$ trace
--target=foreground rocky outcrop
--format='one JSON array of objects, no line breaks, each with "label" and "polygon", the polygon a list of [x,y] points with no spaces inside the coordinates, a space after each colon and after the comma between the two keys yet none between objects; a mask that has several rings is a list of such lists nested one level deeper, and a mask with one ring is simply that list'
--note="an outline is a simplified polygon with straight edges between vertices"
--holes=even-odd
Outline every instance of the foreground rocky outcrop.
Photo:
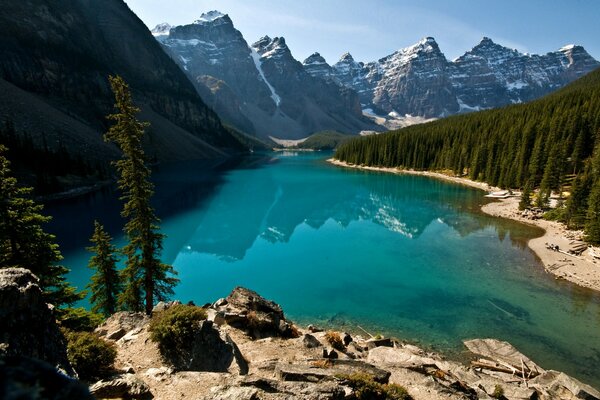
[{"label": "foreground rocky outcrop", "polygon": [[[286,320],[280,306],[245,288],[236,288],[229,296],[205,307],[209,320],[199,324],[197,348],[189,354],[191,359],[210,353],[210,349],[201,345],[206,337],[226,338],[236,350],[236,356],[232,350],[222,357],[231,361],[226,368],[218,369],[214,363],[189,365],[185,368],[173,365],[161,356],[158,346],[150,340],[147,320],[140,316],[118,314],[112,317],[97,331],[106,337],[120,329],[127,332],[118,339],[113,338],[118,350],[116,367],[126,373],[92,387],[92,392],[110,394],[110,386],[127,387],[122,380],[144,383],[149,391],[144,394],[128,393],[131,398],[185,399],[351,399],[354,392],[349,377],[366,376],[378,385],[397,384],[404,386],[413,399],[490,399],[502,392],[504,397],[510,399],[599,399],[600,395],[596,390],[560,372],[546,371],[507,343],[489,339],[468,341],[467,347],[478,354],[471,365],[466,365],[396,340],[367,338],[339,333],[341,343],[334,349],[330,341],[331,334],[314,327],[305,330]],[[157,306],[157,312],[172,305],[164,303]],[[240,368],[239,360],[244,360],[247,369]],[[135,319],[140,324],[130,324]]]},{"label": "foreground rocky outcrop", "polygon": [[66,345],[65,339],[57,325],[52,311],[43,299],[38,278],[27,269],[19,268],[0,269],[0,356],[24,356],[43,360],[70,375],[75,374],[67,358]]},{"label": "foreground rocky outcrop", "polygon": [[64,337],[55,321],[55,317],[50,306],[44,302],[38,278],[27,269],[19,268],[0,269],[0,399],[50,399],[54,400],[81,399],[92,399],[85,385],[70,377],[76,375],[67,357],[66,342]]},{"label": "foreground rocky outcrop", "polygon": [[[269,400],[290,399],[313,400],[374,398],[364,394],[365,388],[386,394],[375,398],[413,399],[600,399],[598,391],[560,372],[543,369],[508,343],[490,339],[478,339],[465,342],[466,347],[477,355],[469,366],[390,338],[364,338],[346,333],[327,332],[312,326],[305,331],[286,319],[280,306],[245,288],[237,288],[226,298],[204,307],[208,319],[197,322],[189,341],[177,348],[177,357],[168,357],[151,338],[150,327],[152,319],[142,314],[121,312],[112,316],[95,331],[99,336],[115,344],[118,351],[114,376],[91,384],[89,389],[58,371],[55,365],[64,370],[72,370],[68,364],[64,342],[48,307],[42,300],[36,277],[24,269],[0,269],[0,298],[2,353],[0,360],[0,398],[53,399],[91,399],[89,392],[97,398],[158,399],[258,399]],[[179,302],[161,303],[155,308],[157,315],[174,306],[184,307]],[[31,356],[48,360],[52,365]]]}]

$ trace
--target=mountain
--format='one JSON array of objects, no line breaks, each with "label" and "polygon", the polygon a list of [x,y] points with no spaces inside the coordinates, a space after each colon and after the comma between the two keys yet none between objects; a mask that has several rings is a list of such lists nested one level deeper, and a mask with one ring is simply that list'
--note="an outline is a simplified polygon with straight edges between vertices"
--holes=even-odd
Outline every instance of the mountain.
[{"label": "mountain", "polygon": [[5,0],[0,11],[0,121],[7,120],[19,134],[26,134],[35,146],[63,150],[86,161],[102,163],[119,155],[115,147],[104,142],[102,136],[109,124],[105,116],[113,110],[114,101],[108,81],[108,75],[120,74],[130,86],[134,100],[141,109],[140,119],[151,122],[145,145],[148,157],[159,160],[170,160],[220,156],[228,149],[241,150],[241,144],[222,126],[218,116],[205,105],[183,72],[164,52],[142,22],[122,0],[73,0],[68,2],[57,0]]},{"label": "mountain", "polygon": [[530,101],[560,88],[600,66],[581,46],[570,45],[545,55],[524,54],[497,44],[485,36],[478,45],[453,61],[448,61],[433,38],[427,37],[412,46],[400,50],[375,62],[365,63],[355,61],[349,53],[344,54],[338,62],[331,66],[317,53],[304,61],[305,70],[311,75],[356,90],[365,109],[371,109],[380,115],[392,114],[419,116],[430,118]]},{"label": "mountain", "polygon": [[334,129],[342,132],[357,133],[362,130],[376,128],[374,124],[362,116],[358,95],[353,90],[315,78],[306,72],[302,64],[294,59],[284,39],[280,37],[272,38],[265,36],[250,46],[239,31],[234,26],[229,16],[216,11],[203,14],[194,24],[173,27],[166,31],[164,23],[152,31],[166,51],[188,76],[202,97],[225,121],[246,132],[265,137],[271,136],[292,139],[305,137],[314,132],[327,129]]},{"label": "mountain", "polygon": [[589,242],[600,244],[600,146],[600,68],[592,72],[550,95],[525,104],[517,104],[495,109],[454,116],[384,134],[352,139],[342,144],[335,153],[337,159],[354,164],[425,170],[453,171],[458,176],[468,175],[471,179],[483,181],[493,186],[523,189],[522,207],[530,206],[526,193],[539,188],[535,201],[537,207],[545,208],[549,205],[551,193],[570,193],[565,207],[555,208],[553,218],[566,222],[569,227],[579,229],[584,228]]}]

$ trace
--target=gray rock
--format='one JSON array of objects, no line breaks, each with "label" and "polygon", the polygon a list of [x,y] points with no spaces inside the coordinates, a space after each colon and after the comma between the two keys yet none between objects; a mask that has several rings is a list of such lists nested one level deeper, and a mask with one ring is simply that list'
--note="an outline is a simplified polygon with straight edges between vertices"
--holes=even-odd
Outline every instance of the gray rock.
[{"label": "gray rock", "polygon": [[167,309],[167,305],[164,301],[160,301],[153,307],[152,312],[153,313],[164,311]]},{"label": "gray rock", "polygon": [[254,338],[257,339],[276,336],[277,337],[295,337],[296,332],[291,323],[285,319],[284,314],[280,306],[274,302],[265,299],[255,292],[245,288],[240,287],[236,287],[226,299],[226,304],[215,309],[220,313],[228,324],[239,329],[244,330]]},{"label": "gray rock", "polygon": [[279,381],[271,379],[249,377],[240,384],[243,387],[251,387],[259,389],[258,397],[262,400],[342,400],[346,398],[344,389],[337,382],[331,381],[310,382],[296,381]]},{"label": "gray rock", "polygon": [[389,338],[383,338],[379,339],[373,338],[368,340],[367,341],[367,346],[369,350],[373,349],[374,348],[383,346],[388,347],[393,347],[393,341]]},{"label": "gray rock", "polygon": [[337,359],[339,356],[337,352],[332,348],[324,348],[323,351],[323,358],[333,359]]},{"label": "gray rock", "polygon": [[249,387],[216,387],[211,390],[211,394],[207,398],[207,400],[256,400],[260,399],[259,395],[259,390],[255,388]]},{"label": "gray rock", "polygon": [[302,342],[303,340],[303,345],[307,348],[314,348],[322,346],[318,339],[314,337],[315,336],[309,334],[305,334],[303,337]]},{"label": "gray rock", "polygon": [[116,330],[106,334],[106,339],[116,341],[123,337],[127,333],[124,328],[120,328]]},{"label": "gray rock", "polygon": [[212,322],[205,320],[198,325],[198,329],[194,332],[192,340],[186,345],[175,348],[166,348],[160,347],[161,353],[176,369],[181,370],[195,371],[228,372],[244,375],[248,373],[248,365],[234,341],[227,334],[220,331],[214,327]]},{"label": "gray rock", "polygon": [[550,399],[567,398],[593,400],[600,400],[600,392],[593,388],[561,372],[549,370],[529,381],[530,386],[535,388],[541,392],[543,396]]},{"label": "gray rock", "polygon": [[306,328],[310,331],[308,332],[314,333],[323,332],[323,329],[316,327],[311,324]]},{"label": "gray rock", "polygon": [[48,400],[69,400],[73,399],[90,400],[94,399],[85,385],[57,371],[55,367],[43,361],[23,356],[10,356],[0,358],[0,399]]},{"label": "gray rock", "polygon": [[278,378],[284,381],[318,382],[324,380],[330,380],[343,375],[350,375],[358,373],[365,374],[372,376],[375,381],[382,383],[388,383],[391,373],[365,362],[354,360],[330,360],[328,366],[324,368],[310,364],[277,364],[275,372]]},{"label": "gray rock", "polygon": [[367,357],[367,361],[370,363],[383,366],[397,366],[407,368],[413,368],[413,369],[426,366],[432,366],[441,361],[429,357],[416,354],[411,349],[386,347],[376,347],[369,350]]},{"label": "gray rock", "polygon": [[121,330],[126,333],[118,339],[122,339],[127,334],[135,329],[140,329],[148,323],[149,319],[144,313],[138,313],[122,311],[116,313],[111,316],[94,331],[102,337]]},{"label": "gray rock", "polygon": [[346,333],[343,333],[342,338],[343,341],[345,346],[348,346],[352,341],[353,343],[353,339],[350,334]]},{"label": "gray rock", "polygon": [[3,343],[3,355],[8,356],[25,356],[40,359],[64,371],[69,375],[74,376],[75,374],[67,358],[66,341],[55,321],[55,317],[43,298],[38,278],[27,269],[19,268],[0,269],[0,322],[0,339]]},{"label": "gray rock", "polygon": [[90,386],[90,391],[96,398],[120,398],[143,399],[149,399],[153,398],[150,389],[146,383],[132,374],[124,374],[110,380],[101,380]]}]

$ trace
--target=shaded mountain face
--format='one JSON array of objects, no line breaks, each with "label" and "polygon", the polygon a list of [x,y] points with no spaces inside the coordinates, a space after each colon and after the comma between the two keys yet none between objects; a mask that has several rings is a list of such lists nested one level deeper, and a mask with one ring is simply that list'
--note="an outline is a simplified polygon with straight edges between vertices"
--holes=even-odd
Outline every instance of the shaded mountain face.
[{"label": "shaded mountain face", "polygon": [[240,145],[222,126],[218,116],[205,105],[190,82],[177,65],[165,54],[144,25],[122,0],[75,0],[67,2],[56,0],[8,0],[3,2],[0,18],[0,90],[0,118],[13,120],[17,131],[27,131],[40,146],[43,139],[49,147],[61,146],[88,160],[104,160],[118,156],[116,149],[102,140],[102,135],[108,128],[107,114],[113,111],[114,102],[108,81],[108,75],[121,75],[130,86],[136,103],[142,110],[139,118],[152,123],[145,145],[148,156],[160,160],[187,159],[222,155],[224,148],[239,149]]},{"label": "shaded mountain face", "polygon": [[304,68],[309,74],[356,90],[364,107],[373,109],[382,114],[393,113],[427,117],[436,117],[529,101],[549,93],[588,73],[598,67],[600,63],[594,59],[580,46],[569,45],[545,55],[524,54],[497,44],[488,38],[483,38],[479,44],[454,61],[448,61],[433,38],[427,37],[414,45],[400,50],[375,62],[365,63],[355,61],[349,53],[344,54],[339,61],[331,66],[322,58],[312,56],[304,61]]},{"label": "shaded mountain face", "polygon": [[332,129],[348,133],[356,133],[365,129],[373,129],[374,125],[362,116],[359,99],[356,93],[351,89],[315,78],[306,72],[302,64],[294,59],[284,39],[264,37],[250,47],[228,16],[214,11],[202,15],[194,24],[172,27],[166,35],[163,23],[152,31],[157,39],[195,85],[198,92],[218,113],[224,120],[246,132],[264,137],[271,136],[282,138],[303,138],[316,131]]}]

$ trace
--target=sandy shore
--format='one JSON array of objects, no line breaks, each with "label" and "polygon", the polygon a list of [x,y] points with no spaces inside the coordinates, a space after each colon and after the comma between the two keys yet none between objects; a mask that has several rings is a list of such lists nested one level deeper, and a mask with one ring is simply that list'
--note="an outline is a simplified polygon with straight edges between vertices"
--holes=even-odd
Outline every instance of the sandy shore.
[{"label": "sandy shore", "polygon": [[[582,232],[576,231],[570,231],[561,223],[541,219],[533,220],[522,216],[518,209],[519,197],[514,196],[504,199],[499,199],[482,207],[482,211],[490,215],[510,219],[542,228],[545,232],[543,236],[529,240],[528,245],[540,259],[547,271],[555,275],[557,279],[565,279],[581,286],[600,291],[600,261],[591,256],[589,248],[580,256],[569,255],[546,248],[546,243],[556,245],[562,250],[568,250],[570,241],[581,238]],[[490,192],[501,191],[496,187],[492,187],[484,183],[473,181],[469,179],[450,176],[444,174],[426,171],[401,170],[396,168],[381,168],[352,165],[330,158],[328,162],[335,165],[343,167],[402,174],[420,175],[452,182],[484,190]]]}]

